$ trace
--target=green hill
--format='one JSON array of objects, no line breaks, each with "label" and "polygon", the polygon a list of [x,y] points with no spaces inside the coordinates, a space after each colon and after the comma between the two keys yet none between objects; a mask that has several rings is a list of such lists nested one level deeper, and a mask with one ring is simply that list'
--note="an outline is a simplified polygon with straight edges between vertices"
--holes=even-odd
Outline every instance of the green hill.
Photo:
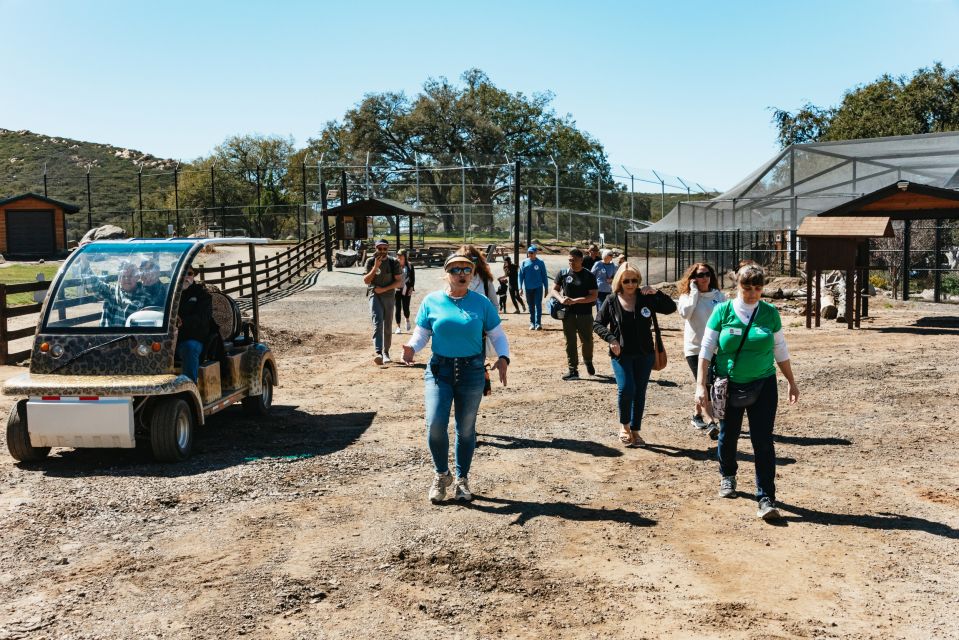
[{"label": "green hill", "polygon": [[128,211],[137,205],[137,174],[141,166],[144,200],[151,200],[172,188],[170,173],[176,165],[175,160],[163,159],[131,149],[40,134],[24,130],[16,131],[0,129],[0,199],[26,192],[44,193],[44,164],[47,171],[47,196],[82,207],[80,215],[85,215],[87,202],[86,174],[89,167],[93,210],[98,219],[114,217],[108,214]]}]

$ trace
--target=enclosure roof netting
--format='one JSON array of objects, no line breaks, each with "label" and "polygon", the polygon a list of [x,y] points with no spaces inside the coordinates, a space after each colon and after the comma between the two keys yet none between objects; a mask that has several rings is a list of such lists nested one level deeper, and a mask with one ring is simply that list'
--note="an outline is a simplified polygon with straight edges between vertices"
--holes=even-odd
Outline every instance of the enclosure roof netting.
[{"label": "enclosure roof netting", "polygon": [[377,216],[394,215],[413,216],[426,216],[425,212],[414,208],[402,202],[390,199],[380,198],[369,198],[348,203],[344,205],[326,210],[325,215]]},{"label": "enclosure roof netting", "polygon": [[959,132],[939,133],[790,145],[726,192],[710,200],[681,202],[661,220],[642,231],[649,233],[680,231],[756,230],[796,229],[803,218],[832,209],[864,195],[903,180],[946,189],[959,189]]}]

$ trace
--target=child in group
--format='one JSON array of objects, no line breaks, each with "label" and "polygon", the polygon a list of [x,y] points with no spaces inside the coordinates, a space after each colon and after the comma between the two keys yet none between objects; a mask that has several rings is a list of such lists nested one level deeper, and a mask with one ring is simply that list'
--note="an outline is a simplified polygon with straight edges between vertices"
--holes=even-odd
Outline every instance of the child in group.
[{"label": "child in group", "polygon": [[496,292],[498,296],[499,300],[499,309],[501,313],[506,313],[506,307],[508,291],[508,286],[507,282],[505,278],[500,280],[499,285]]}]

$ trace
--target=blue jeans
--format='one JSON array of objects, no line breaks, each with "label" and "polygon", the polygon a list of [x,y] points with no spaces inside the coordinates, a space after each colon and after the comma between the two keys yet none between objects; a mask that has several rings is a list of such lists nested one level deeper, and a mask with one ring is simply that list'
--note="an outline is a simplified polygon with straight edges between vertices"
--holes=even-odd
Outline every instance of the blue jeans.
[{"label": "blue jeans", "polygon": [[484,367],[484,357],[480,355],[464,358],[449,358],[433,354],[425,372],[425,413],[428,444],[436,472],[442,474],[449,471],[449,422],[451,405],[454,411],[455,433],[454,462],[457,477],[467,477],[475,448],[476,440],[475,424],[485,382]]},{"label": "blue jeans", "polygon": [[182,363],[182,370],[183,374],[189,377],[192,381],[197,382],[200,361],[204,348],[203,344],[199,341],[190,339],[182,341],[176,346],[176,352]]},{"label": "blue jeans", "polygon": [[530,323],[535,326],[541,325],[543,297],[543,288],[537,288],[535,289],[526,289],[525,293],[530,319]]},{"label": "blue jeans", "polygon": [[754,452],[757,493],[757,501],[765,497],[775,501],[775,454],[773,438],[773,431],[778,403],[778,391],[776,375],[766,378],[763,388],[756,402],[751,407],[739,408],[727,405],[724,419],[720,421],[720,432],[718,442],[718,456],[720,464],[720,472],[722,476],[735,476],[738,469],[736,457],[738,440],[741,430],[744,413],[749,417],[749,433]]},{"label": "blue jeans", "polygon": [[610,358],[618,389],[618,407],[620,424],[629,424],[631,430],[640,431],[645,405],[646,393],[654,359],[652,354],[646,355],[642,354],[630,355],[623,354],[617,358]]}]

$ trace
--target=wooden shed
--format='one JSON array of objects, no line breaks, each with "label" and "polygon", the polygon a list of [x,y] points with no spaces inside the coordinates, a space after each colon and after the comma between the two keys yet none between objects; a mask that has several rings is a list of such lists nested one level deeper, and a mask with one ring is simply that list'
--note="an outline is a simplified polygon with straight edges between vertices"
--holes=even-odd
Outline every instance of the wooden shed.
[{"label": "wooden shed", "polygon": [[80,207],[32,193],[27,193],[0,200],[0,253],[17,257],[34,258],[45,258],[52,257],[66,250],[66,214],[79,213]]},{"label": "wooden shed", "polygon": [[820,327],[820,306],[821,300],[820,279],[822,270],[838,270],[844,272],[846,285],[845,316],[848,328],[859,327],[865,286],[868,281],[868,256],[867,239],[877,237],[893,237],[890,217],[806,217],[797,231],[797,236],[805,239],[807,244],[806,327],[811,329],[813,314],[815,315],[815,325]]}]

